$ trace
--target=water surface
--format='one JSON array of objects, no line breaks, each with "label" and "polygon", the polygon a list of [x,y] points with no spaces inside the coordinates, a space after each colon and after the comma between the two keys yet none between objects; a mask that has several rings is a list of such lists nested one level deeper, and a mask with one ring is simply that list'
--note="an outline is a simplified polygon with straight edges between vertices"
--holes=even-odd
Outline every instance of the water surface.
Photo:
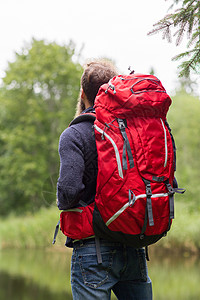
[{"label": "water surface", "polygon": [[[13,300],[42,300],[46,299],[51,300],[72,299],[70,283],[70,264],[71,252],[67,249],[60,251],[29,250],[6,250],[0,251],[0,299]],[[176,300],[200,300],[200,259],[196,257],[188,257],[168,255],[151,255],[148,265],[149,269],[149,274],[153,283],[154,300],[167,300],[171,299]]]}]

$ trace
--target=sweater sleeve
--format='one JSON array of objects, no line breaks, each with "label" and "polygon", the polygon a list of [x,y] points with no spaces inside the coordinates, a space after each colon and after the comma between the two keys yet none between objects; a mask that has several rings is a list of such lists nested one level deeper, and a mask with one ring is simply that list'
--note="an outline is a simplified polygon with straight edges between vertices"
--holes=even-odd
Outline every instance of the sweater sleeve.
[{"label": "sweater sleeve", "polygon": [[59,143],[60,167],[60,175],[57,184],[57,204],[59,209],[62,210],[68,209],[76,206],[80,199],[82,193],[85,187],[83,181],[84,167],[85,169],[84,162],[84,152],[83,154],[84,147],[82,139],[80,134],[73,126],[66,129],[61,135]]}]

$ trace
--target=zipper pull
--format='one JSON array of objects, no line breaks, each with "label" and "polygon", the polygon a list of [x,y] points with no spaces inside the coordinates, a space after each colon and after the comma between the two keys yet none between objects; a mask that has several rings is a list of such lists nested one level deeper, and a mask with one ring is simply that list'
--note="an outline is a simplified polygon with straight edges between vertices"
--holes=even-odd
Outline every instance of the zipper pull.
[{"label": "zipper pull", "polygon": [[115,86],[109,81],[108,84],[109,84],[108,87],[105,92],[107,95],[108,91],[109,88],[113,90],[114,94],[116,94]]},{"label": "zipper pull", "polygon": [[102,141],[103,140],[105,140],[105,135],[104,134],[107,128],[110,128],[109,124],[105,123],[105,126],[101,136]]},{"label": "zipper pull", "polygon": [[129,189],[129,206],[132,207],[136,200],[136,197],[134,193]]}]

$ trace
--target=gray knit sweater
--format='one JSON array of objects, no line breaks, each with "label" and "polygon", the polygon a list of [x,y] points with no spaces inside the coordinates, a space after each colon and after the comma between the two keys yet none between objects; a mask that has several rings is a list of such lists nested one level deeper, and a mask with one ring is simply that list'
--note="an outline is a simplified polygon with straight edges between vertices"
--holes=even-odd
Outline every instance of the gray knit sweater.
[{"label": "gray knit sweater", "polygon": [[[96,190],[97,168],[97,152],[92,121],[85,121],[74,125],[73,125],[64,130],[60,137],[59,145],[60,165],[60,175],[57,183],[57,187],[58,209],[63,210],[84,205],[84,203],[88,204],[94,201]],[[92,107],[84,111],[83,113],[93,111]]]}]

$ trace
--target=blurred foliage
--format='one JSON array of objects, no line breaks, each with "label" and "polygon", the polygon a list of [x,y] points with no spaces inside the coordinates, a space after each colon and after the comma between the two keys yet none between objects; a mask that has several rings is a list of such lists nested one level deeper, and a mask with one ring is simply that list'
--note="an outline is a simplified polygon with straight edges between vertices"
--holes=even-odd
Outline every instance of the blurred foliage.
[{"label": "blurred foliage", "polygon": [[172,132],[175,138],[176,145],[177,149],[177,169],[176,176],[178,180],[180,188],[186,188],[186,192],[184,196],[176,197],[179,199],[186,202],[191,208],[196,210],[198,208],[200,209],[199,199],[200,189],[199,181],[200,175],[200,158],[199,154],[200,144],[200,124],[199,120],[200,110],[200,102],[199,98],[188,94],[183,90],[177,93],[172,100],[172,105],[169,112],[168,116],[168,120],[172,129]]},{"label": "blurred foliage", "polygon": [[8,248],[21,249],[21,248],[28,249],[40,249],[50,247],[54,250],[58,247],[64,247],[66,237],[59,231],[55,245],[52,245],[55,229],[57,222],[58,222],[60,213],[56,206],[51,205],[53,206],[49,208],[43,207],[35,213],[31,214],[27,212],[26,215],[20,216],[15,216],[14,214],[10,214],[7,218],[0,218],[0,233],[1,231],[0,240],[0,250]]},{"label": "blurred foliage", "polygon": [[[71,41],[68,45],[61,46],[55,43],[50,43],[33,39],[30,44],[23,48],[21,52],[16,54],[15,61],[9,63],[0,92],[0,103],[1,107],[0,116],[0,170],[0,214],[4,215],[13,210],[18,213],[36,210],[41,206],[51,204],[55,199],[55,185],[58,174],[59,160],[57,148],[60,134],[68,125],[74,114],[76,103],[80,88],[80,77],[82,72],[82,68],[78,62],[76,62],[75,47]],[[45,194],[45,198],[42,193],[43,189],[53,192],[53,196]]]}]

